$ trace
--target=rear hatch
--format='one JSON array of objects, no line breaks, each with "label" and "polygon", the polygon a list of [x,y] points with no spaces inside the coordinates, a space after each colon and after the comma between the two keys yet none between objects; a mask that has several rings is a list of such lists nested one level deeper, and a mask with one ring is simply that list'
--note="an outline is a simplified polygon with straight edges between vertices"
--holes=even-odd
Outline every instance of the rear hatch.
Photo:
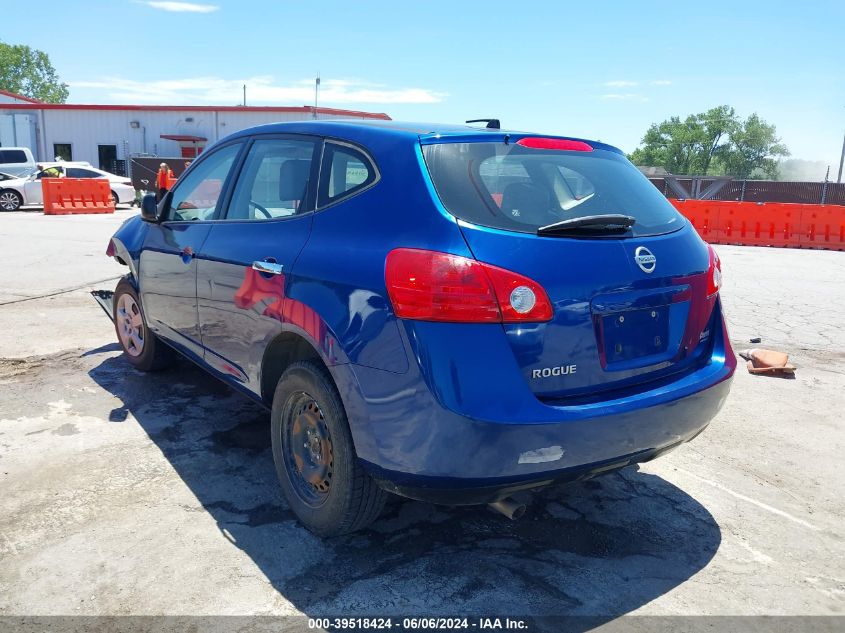
[{"label": "rear hatch", "polygon": [[455,217],[476,259],[527,276],[542,286],[554,308],[549,322],[502,324],[517,362],[533,392],[541,399],[587,401],[609,397],[608,391],[628,391],[694,369],[710,357],[714,295],[708,288],[710,260],[708,249],[689,224],[619,151],[604,145],[578,141],[529,137],[491,141],[488,137],[476,142],[445,142],[441,139],[423,139],[423,152],[432,181],[445,208]]}]

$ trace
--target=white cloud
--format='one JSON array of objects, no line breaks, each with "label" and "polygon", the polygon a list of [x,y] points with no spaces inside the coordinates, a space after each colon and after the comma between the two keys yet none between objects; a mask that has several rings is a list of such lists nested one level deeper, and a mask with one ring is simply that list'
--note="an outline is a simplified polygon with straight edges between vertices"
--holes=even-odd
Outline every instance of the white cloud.
[{"label": "white cloud", "polygon": [[648,82],[653,86],[667,86],[672,85],[672,81],[670,80],[655,80]]},{"label": "white cloud", "polygon": [[615,80],[613,81],[609,81],[603,84],[607,87],[633,87],[638,85],[638,82],[627,80]]},{"label": "white cloud", "polygon": [[172,12],[207,13],[215,12],[221,8],[217,5],[175,1],[170,1],[150,0],[141,3],[156,9]]},{"label": "white cloud", "polygon": [[632,101],[643,102],[648,101],[648,98],[643,95],[638,94],[634,93],[610,93],[608,94],[603,94],[599,97],[604,100]]},{"label": "white cloud", "polygon": [[[235,105],[242,102],[244,83],[247,87],[247,105],[293,105],[314,103],[314,79],[308,79],[286,84],[276,84],[272,76],[259,76],[242,79],[225,79],[211,76],[181,79],[150,81],[141,81],[116,77],[108,77],[95,81],[70,82],[71,89],[93,89],[103,91],[112,102],[166,105]],[[441,102],[448,94],[418,87],[394,88],[352,79],[321,79],[319,104],[328,106],[353,103],[368,104],[423,104]]]}]

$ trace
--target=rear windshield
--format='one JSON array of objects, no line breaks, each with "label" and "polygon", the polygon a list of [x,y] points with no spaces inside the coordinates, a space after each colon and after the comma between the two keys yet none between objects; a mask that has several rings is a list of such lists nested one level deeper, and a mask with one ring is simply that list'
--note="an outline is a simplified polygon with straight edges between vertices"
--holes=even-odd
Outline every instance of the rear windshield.
[{"label": "rear windshield", "polygon": [[5,164],[27,163],[27,157],[24,151],[20,150],[0,150],[0,163]]},{"label": "rear windshield", "polygon": [[590,152],[535,149],[502,142],[478,142],[474,143],[440,143],[423,146],[423,152],[428,170],[441,201],[448,211],[458,218],[475,224],[518,232],[535,233],[538,228],[568,219],[601,214],[622,214],[636,217],[636,222],[625,236],[645,236],[670,232],[684,225],[684,219],[655,187],[623,156],[607,150],[594,150]]}]

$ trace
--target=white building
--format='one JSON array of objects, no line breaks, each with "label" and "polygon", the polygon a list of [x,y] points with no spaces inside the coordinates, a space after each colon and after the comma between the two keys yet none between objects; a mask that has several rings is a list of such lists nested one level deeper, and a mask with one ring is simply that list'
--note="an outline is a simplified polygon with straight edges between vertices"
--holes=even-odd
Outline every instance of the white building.
[{"label": "white building", "polygon": [[0,146],[22,146],[30,148],[37,160],[50,161],[58,156],[65,160],[86,161],[97,167],[111,171],[121,171],[133,156],[152,156],[193,158],[208,145],[238,130],[266,123],[307,119],[361,118],[390,120],[386,114],[308,106],[294,107],[259,106],[185,106],[48,104],[0,90]]}]

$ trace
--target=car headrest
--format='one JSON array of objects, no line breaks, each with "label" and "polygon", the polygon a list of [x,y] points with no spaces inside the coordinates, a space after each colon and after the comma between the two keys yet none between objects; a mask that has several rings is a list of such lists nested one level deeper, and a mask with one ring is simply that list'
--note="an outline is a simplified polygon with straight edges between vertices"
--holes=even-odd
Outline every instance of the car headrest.
[{"label": "car headrest", "polygon": [[305,193],[310,173],[311,161],[307,159],[288,159],[280,166],[279,189],[279,200],[301,200],[305,197]]}]

